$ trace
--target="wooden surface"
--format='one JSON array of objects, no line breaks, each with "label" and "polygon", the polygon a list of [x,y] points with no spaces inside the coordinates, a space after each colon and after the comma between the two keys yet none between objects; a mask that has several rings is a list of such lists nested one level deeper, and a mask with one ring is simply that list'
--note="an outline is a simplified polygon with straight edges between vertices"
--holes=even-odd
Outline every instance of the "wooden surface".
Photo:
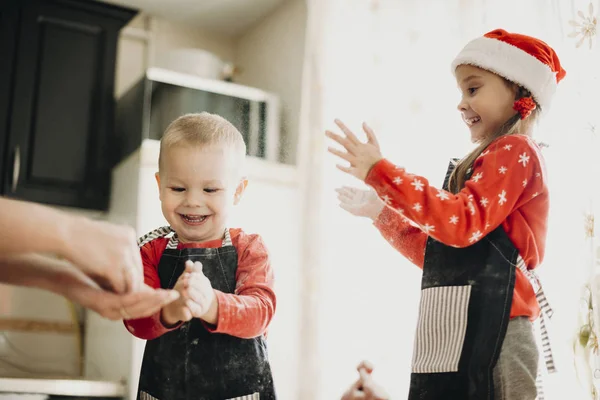
[{"label": "wooden surface", "polygon": [[39,320],[35,320],[12,318],[0,318],[0,331],[10,331],[33,332],[41,332],[65,334],[72,334],[76,332],[76,326],[70,322],[60,322]]}]

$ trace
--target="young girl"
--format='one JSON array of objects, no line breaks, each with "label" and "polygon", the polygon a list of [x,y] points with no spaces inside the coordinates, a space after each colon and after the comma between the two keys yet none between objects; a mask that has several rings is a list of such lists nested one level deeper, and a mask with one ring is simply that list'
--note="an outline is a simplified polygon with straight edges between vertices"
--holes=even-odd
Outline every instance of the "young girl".
[{"label": "young girl", "polygon": [[[543,260],[549,204],[546,173],[539,147],[531,138],[532,127],[540,112],[548,107],[557,84],[566,75],[554,50],[541,40],[498,29],[468,43],[451,65],[462,95],[458,109],[477,147],[460,161],[451,163],[442,189],[435,189],[425,178],[412,174],[383,158],[373,131],[363,124],[368,140],[363,144],[341,121],[336,121],[344,136],[327,131],[326,135],[344,147],[346,152],[330,148],[330,152],[349,162],[350,166],[337,166],[343,171],[363,180],[374,189],[387,207],[380,206],[366,194],[346,189],[339,191],[343,207],[357,215],[371,216],[384,237],[398,250],[423,270],[421,304],[415,340],[409,399],[535,399],[537,394],[538,353],[531,323],[548,307],[533,271]],[[544,354],[549,371],[554,369],[546,337],[543,333]],[[351,200],[363,196],[363,205],[356,207]],[[354,398],[365,398],[362,392]]]}]

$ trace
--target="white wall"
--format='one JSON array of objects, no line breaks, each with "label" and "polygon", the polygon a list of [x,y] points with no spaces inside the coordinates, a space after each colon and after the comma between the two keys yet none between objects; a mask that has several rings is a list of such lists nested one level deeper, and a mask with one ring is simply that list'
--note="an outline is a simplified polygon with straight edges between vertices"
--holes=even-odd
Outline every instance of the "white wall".
[{"label": "white wall", "polygon": [[116,72],[115,96],[118,97],[140,78],[147,67],[156,66],[156,63],[164,53],[170,50],[180,48],[199,48],[213,53],[224,61],[229,62],[235,60],[235,42],[234,38],[209,32],[200,28],[179,23],[174,23],[160,18],[143,15],[139,15],[130,22],[122,32],[119,39]]},{"label": "white wall", "polygon": [[199,28],[173,23],[159,18],[140,15],[131,21],[121,35],[118,46],[115,94],[117,98],[140,78],[147,67],[156,65],[165,52],[177,48],[197,48],[209,51],[227,62],[234,62],[241,71],[234,79],[238,83],[276,93],[281,99],[282,129],[282,148],[283,158],[286,163],[295,163],[297,158],[296,152],[298,136],[300,98],[307,12],[305,0],[288,0],[237,38],[215,34]]},{"label": "white wall", "polygon": [[307,11],[305,0],[289,0],[283,4],[240,37],[236,45],[236,56],[235,63],[241,70],[236,82],[275,93],[280,97],[282,109],[282,148],[285,162],[295,163],[297,158],[296,152],[299,128],[299,118]]}]

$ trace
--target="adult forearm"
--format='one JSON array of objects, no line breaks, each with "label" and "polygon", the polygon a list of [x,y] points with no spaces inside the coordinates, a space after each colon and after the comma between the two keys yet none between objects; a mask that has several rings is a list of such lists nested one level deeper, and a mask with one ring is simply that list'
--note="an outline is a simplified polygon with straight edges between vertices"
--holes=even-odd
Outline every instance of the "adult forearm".
[{"label": "adult forearm", "polygon": [[39,254],[27,253],[29,254],[9,255],[0,256],[0,282],[5,284],[38,288],[50,291],[62,295],[66,287],[65,280],[71,270],[73,276],[78,275],[85,276],[69,263],[47,256]]},{"label": "adult forearm", "polygon": [[51,253],[66,256],[66,233],[78,217],[54,209],[40,204],[9,199],[0,197],[0,255],[29,252],[42,253]]}]

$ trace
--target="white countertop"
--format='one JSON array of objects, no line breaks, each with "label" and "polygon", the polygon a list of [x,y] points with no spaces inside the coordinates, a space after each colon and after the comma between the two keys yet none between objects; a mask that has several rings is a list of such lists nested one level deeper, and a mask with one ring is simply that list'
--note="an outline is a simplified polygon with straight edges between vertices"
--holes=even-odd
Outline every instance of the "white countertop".
[{"label": "white countertop", "polygon": [[0,393],[19,393],[40,394],[70,396],[103,397],[124,397],[126,392],[124,384],[120,382],[102,381],[78,379],[50,379],[28,378],[0,378]]}]

